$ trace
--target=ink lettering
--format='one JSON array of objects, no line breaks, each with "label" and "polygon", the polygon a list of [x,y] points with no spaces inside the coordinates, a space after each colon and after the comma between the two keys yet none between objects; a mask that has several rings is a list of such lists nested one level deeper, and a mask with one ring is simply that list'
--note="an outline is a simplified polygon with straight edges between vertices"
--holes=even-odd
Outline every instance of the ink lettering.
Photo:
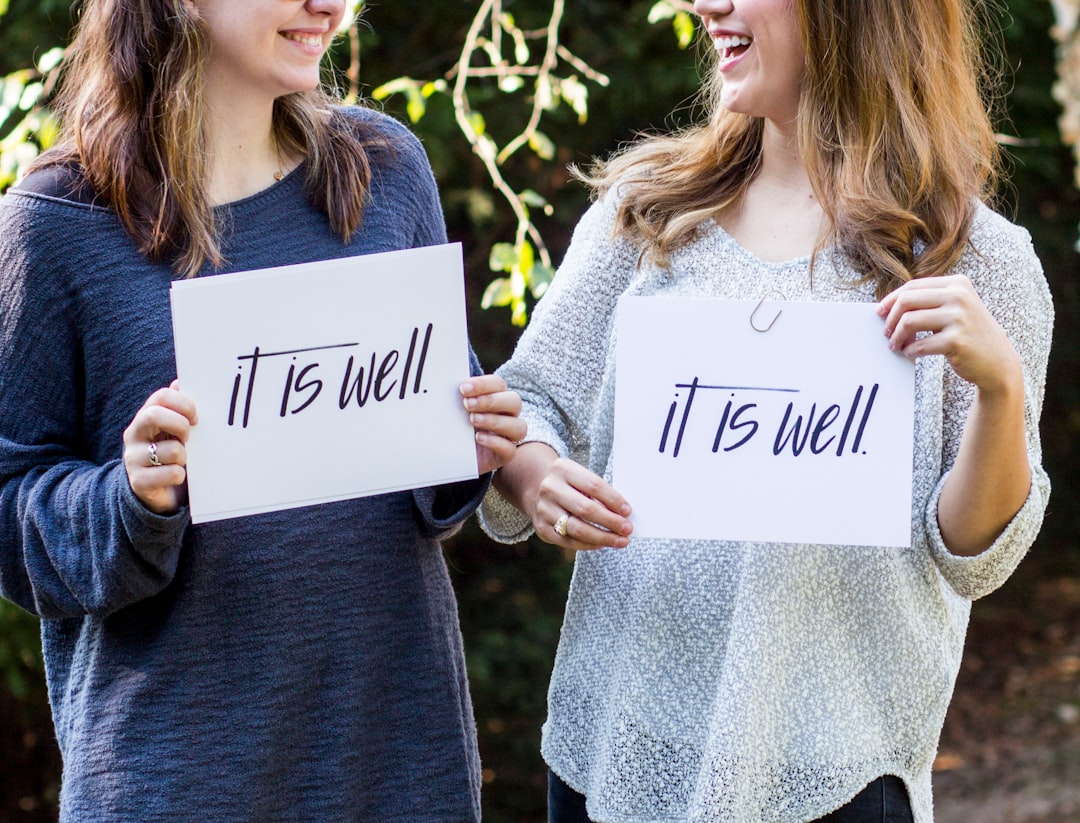
[{"label": "ink lettering", "polygon": [[801,440],[798,438],[803,425],[803,417],[800,413],[792,425],[791,430],[784,434],[793,410],[794,404],[789,402],[776,436],[773,447],[773,454],[778,455],[784,450],[790,441],[794,456],[800,455],[810,434],[810,428],[817,409],[816,402],[812,405]]},{"label": "ink lettering", "polygon": [[382,389],[384,379],[389,377],[399,358],[397,350],[391,350],[384,358],[380,366],[378,374],[375,381],[375,397],[376,401],[380,402],[386,399],[393,390],[397,382],[395,379],[391,381],[385,392]]},{"label": "ink lettering", "polygon": [[[355,342],[269,352],[256,345],[250,353],[237,357],[238,367],[232,381],[227,420],[229,427],[239,422],[242,428],[247,428],[264,392],[256,392],[256,383],[282,386],[277,409],[279,418],[300,414],[319,400],[326,382],[323,375],[342,375],[337,400],[338,410],[345,411],[355,401],[355,408],[364,408],[370,399],[382,404],[393,396],[402,401],[409,397],[410,382],[413,395],[426,393],[422,383],[425,366],[433,336],[434,324],[428,323],[420,340],[420,327],[413,327],[407,349],[372,351],[369,358],[361,359],[350,353],[343,365],[333,352],[357,348],[362,344]],[[275,359],[289,357],[288,366]],[[277,368],[272,367],[274,362],[281,363]]]},{"label": "ink lettering", "polygon": [[339,409],[344,410],[355,393],[357,405],[362,408],[366,403],[371,391],[375,368],[375,353],[372,353],[370,366],[367,371],[368,378],[365,387],[363,383],[365,372],[364,366],[360,366],[356,378],[350,387],[349,383],[354,363],[354,357],[350,356],[346,365],[346,369],[339,396],[338,403]]}]

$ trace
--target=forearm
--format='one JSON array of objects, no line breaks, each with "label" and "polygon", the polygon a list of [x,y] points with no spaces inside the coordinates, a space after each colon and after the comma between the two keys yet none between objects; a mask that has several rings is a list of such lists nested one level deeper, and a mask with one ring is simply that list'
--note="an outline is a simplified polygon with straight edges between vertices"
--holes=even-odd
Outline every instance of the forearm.
[{"label": "forearm", "polygon": [[0,521],[6,525],[0,545],[0,593],[42,618],[72,617],[87,614],[103,617],[137,601],[157,594],[172,581],[188,519],[186,511],[168,517],[151,513],[133,495],[121,465],[76,468],[74,461],[33,471],[24,476],[8,478],[0,486]]},{"label": "forearm", "polygon": [[540,484],[558,456],[554,449],[542,442],[531,442],[519,446],[513,460],[494,474],[494,484],[503,497],[530,518],[534,518]]},{"label": "forearm", "polygon": [[993,543],[1024,504],[1030,491],[1031,477],[1025,432],[1023,379],[1014,379],[998,392],[978,392],[968,415],[956,460],[941,493],[938,506],[938,525],[946,545],[953,554],[971,556],[981,553]]}]

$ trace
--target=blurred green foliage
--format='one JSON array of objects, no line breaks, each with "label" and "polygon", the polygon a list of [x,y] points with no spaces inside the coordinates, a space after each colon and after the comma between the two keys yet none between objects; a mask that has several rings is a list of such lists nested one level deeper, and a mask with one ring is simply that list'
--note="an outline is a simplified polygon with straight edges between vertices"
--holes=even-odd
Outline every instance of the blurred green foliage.
[{"label": "blurred green foliage", "polygon": [[[343,41],[334,51],[343,79],[351,61],[359,54],[359,91],[368,99],[382,86],[377,104],[411,125],[423,140],[438,178],[451,239],[464,243],[471,334],[480,359],[490,370],[509,357],[519,332],[510,319],[531,306],[541,288],[531,290],[509,280],[539,260],[537,241],[520,242],[520,222],[462,130],[450,96],[461,51],[481,0],[433,5],[406,3],[369,3],[354,42]],[[586,164],[643,133],[685,125],[695,116],[694,96],[698,87],[697,59],[686,2],[672,0],[568,0],[560,31],[560,45],[610,81],[606,86],[581,78],[588,93],[584,123],[580,106],[562,105],[543,110],[538,136],[498,165],[511,190],[525,199],[529,217],[555,263],[560,260],[588,194],[568,177],[567,164]],[[1001,208],[1030,230],[1055,295],[1057,321],[1043,425],[1045,460],[1055,486],[1049,517],[1029,563],[1080,565],[1080,508],[1069,505],[1080,484],[1080,380],[1080,341],[1070,330],[1079,327],[1080,293],[1074,276],[1080,196],[1072,186],[1072,160],[1057,134],[1057,109],[1050,92],[1055,70],[1051,7],[1041,0],[1011,0],[1002,21],[1009,77],[1007,117],[999,126],[1007,140],[1011,169]],[[457,589],[485,771],[485,820],[491,823],[527,823],[544,819],[544,769],[538,751],[549,675],[571,566],[561,552],[536,541],[509,547],[492,544],[472,521],[446,548]],[[22,730],[0,728],[0,761],[21,785],[0,794],[0,820],[48,820],[58,774],[41,679],[37,622],[11,605],[0,603],[0,722],[26,724]],[[0,77],[31,66],[63,41],[72,16],[65,0],[11,0],[7,14],[0,13]],[[479,80],[468,89],[473,122],[503,148],[519,133],[532,108],[527,77],[524,86]],[[553,0],[502,0],[501,9],[520,32],[540,32],[550,21]],[[0,142],[11,132],[20,107],[0,96]],[[503,51],[509,62],[520,62],[511,36]]]}]

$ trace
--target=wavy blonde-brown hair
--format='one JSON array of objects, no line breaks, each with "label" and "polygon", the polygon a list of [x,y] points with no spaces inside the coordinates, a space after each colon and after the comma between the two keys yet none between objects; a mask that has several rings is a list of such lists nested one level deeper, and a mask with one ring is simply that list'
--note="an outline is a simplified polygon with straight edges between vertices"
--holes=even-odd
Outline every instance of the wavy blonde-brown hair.
[{"label": "wavy blonde-brown hair", "polygon": [[[116,212],[142,254],[154,261],[168,261],[179,274],[195,276],[207,262],[216,267],[223,263],[217,222],[206,189],[208,166],[204,141],[203,72],[209,45],[205,24],[186,0],[85,0],[74,40],[65,61],[64,82],[55,107],[63,128],[57,145],[36,160],[31,170],[62,164],[80,167],[95,195]],[[306,189],[311,202],[327,214],[333,231],[346,241],[358,227],[371,175],[368,150],[380,141],[335,109],[332,95],[321,89],[278,98],[274,110],[274,134],[281,152],[307,155]]]},{"label": "wavy blonde-brown hair", "polygon": [[[976,202],[989,199],[997,181],[1000,157],[989,110],[993,76],[981,52],[981,22],[970,0],[792,0],[807,59],[798,117],[799,146],[814,189],[829,222],[814,252],[834,244],[868,280],[874,280],[879,298],[911,278],[945,274],[965,250]],[[580,176],[599,194],[618,184],[622,193],[615,231],[643,244],[648,259],[666,267],[670,253],[693,239],[702,222],[736,205],[760,167],[763,120],[726,111],[719,103],[720,77],[714,65],[707,88],[708,121],[673,135],[646,137]]]}]

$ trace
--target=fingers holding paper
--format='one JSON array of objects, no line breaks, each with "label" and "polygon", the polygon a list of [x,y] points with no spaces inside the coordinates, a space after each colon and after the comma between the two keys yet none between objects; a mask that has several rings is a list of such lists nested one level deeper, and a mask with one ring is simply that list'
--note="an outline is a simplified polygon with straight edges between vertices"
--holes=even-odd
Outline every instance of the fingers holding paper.
[{"label": "fingers holding paper", "polygon": [[887,296],[878,306],[878,313],[885,321],[885,334],[892,349],[912,359],[937,354],[945,356],[957,374],[980,389],[993,393],[1002,391],[1021,380],[1019,357],[1004,331],[986,307],[968,278],[956,275],[918,279],[908,282]]},{"label": "fingers holding paper", "polygon": [[150,510],[159,514],[174,514],[186,501],[186,445],[191,429],[197,422],[195,406],[190,397],[179,390],[177,380],[168,387],[157,390],[146,400],[123,433],[124,450],[123,457],[129,483],[137,498]]},{"label": "fingers holding paper", "polygon": [[631,509],[624,497],[602,478],[572,460],[565,458],[555,458],[540,481],[532,517],[535,530],[543,541],[574,550],[591,550],[603,548],[623,548],[628,545],[632,527],[629,518]]},{"label": "fingers holding paper", "polygon": [[504,381],[496,375],[480,375],[472,378],[461,385],[460,390],[463,396],[463,401],[475,434],[478,469],[481,475],[502,467],[515,457],[518,442],[524,438],[527,432],[527,425],[520,417],[522,403],[518,394],[508,389]]}]

